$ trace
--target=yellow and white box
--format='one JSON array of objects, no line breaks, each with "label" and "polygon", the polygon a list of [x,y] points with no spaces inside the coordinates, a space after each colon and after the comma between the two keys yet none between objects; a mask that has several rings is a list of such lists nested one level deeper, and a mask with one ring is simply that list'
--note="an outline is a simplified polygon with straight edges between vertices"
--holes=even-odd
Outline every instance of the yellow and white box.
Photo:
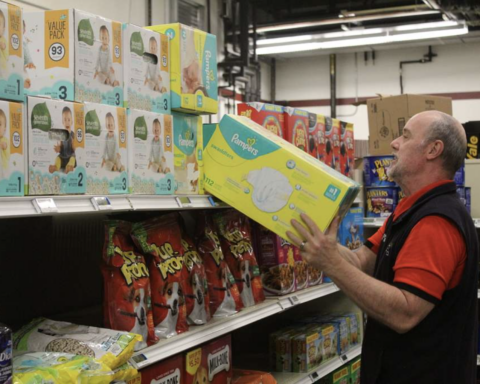
[{"label": "yellow and white box", "polygon": [[297,233],[290,223],[293,218],[301,221],[300,214],[305,212],[314,220],[321,230],[325,231],[336,215],[342,216],[354,201],[359,189],[358,184],[327,166],[315,158],[275,135],[249,119],[241,116],[225,115],[219,124],[206,124],[203,128],[204,151],[203,158],[205,175],[204,180],[206,191],[214,195],[285,239],[287,230]]},{"label": "yellow and white box", "polygon": [[161,114],[132,109],[128,109],[128,148],[129,170],[129,179],[130,193],[139,194],[162,195],[167,195],[174,194],[175,190],[174,167],[173,140],[173,120],[171,115]]},{"label": "yellow and white box", "polygon": [[103,104],[89,103],[84,103],[85,121],[85,142],[87,178],[87,194],[99,195],[128,193],[128,173],[127,130],[126,109],[122,107],[115,107]]},{"label": "yellow and white box", "polygon": [[0,196],[24,196],[25,149],[23,125],[24,121],[23,105],[19,103],[4,101],[0,101]]},{"label": "yellow and white box", "polygon": [[173,113],[174,139],[174,163],[176,186],[177,184],[176,194],[204,194],[203,181],[203,158],[202,153],[203,149],[202,132],[202,117],[178,113]]},{"label": "yellow and white box", "polygon": [[0,98],[19,101],[23,101],[24,97],[24,80],[23,76],[24,72],[24,60],[22,38],[23,23],[22,8],[2,2],[0,2]]},{"label": "yellow and white box", "polygon": [[122,24],[102,17],[74,9],[65,9],[61,10],[25,12],[25,32],[23,41],[25,53],[25,85],[26,93],[30,95],[43,95],[55,98],[72,101],[101,103],[118,106],[123,106],[123,85]]},{"label": "yellow and white box", "polygon": [[84,111],[82,104],[37,97],[27,97],[28,147],[28,195],[84,194],[86,190],[85,141]]},{"label": "yellow and white box", "polygon": [[130,24],[123,24],[124,54],[124,107],[161,113],[170,114],[170,76],[169,67],[170,63],[169,52],[169,39],[166,35]]},{"label": "yellow and white box", "polygon": [[146,27],[147,28],[167,35],[170,39],[171,69],[171,94],[172,110],[189,113],[206,114],[216,114],[218,110],[218,88],[217,57],[216,36],[181,24],[176,23]]}]

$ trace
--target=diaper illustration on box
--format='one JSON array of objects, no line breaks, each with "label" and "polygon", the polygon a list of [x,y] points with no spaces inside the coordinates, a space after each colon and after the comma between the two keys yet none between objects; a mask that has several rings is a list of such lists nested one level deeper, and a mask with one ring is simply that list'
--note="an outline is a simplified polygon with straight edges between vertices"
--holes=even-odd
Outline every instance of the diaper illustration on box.
[{"label": "diaper illustration on box", "polygon": [[137,194],[173,194],[175,190],[174,169],[172,134],[173,129],[172,116],[137,110],[129,110],[128,122],[129,126],[129,168],[131,192]]},{"label": "diaper illustration on box", "polygon": [[125,109],[90,103],[85,103],[86,148],[88,177],[87,180],[87,193],[92,194],[127,193],[128,189],[127,167],[127,135]]},{"label": "diaper illustration on box", "polygon": [[29,164],[29,194],[62,194],[85,193],[86,175],[84,152],[84,132],[83,105],[47,99],[28,97],[28,120],[29,128],[28,132]]},{"label": "diaper illustration on box", "polygon": [[79,101],[88,101],[118,106],[123,106],[123,75],[122,52],[122,29],[121,24],[101,17],[76,10],[75,15],[76,36],[75,45],[75,98]]},{"label": "diaper illustration on box", "polygon": [[170,113],[170,98],[169,45],[168,36],[130,24],[123,24],[124,43],[125,51],[124,70],[125,92],[125,106],[130,108],[162,113]]},{"label": "diaper illustration on box", "polygon": [[21,104],[4,101],[0,101],[0,196],[23,196],[24,192],[24,154],[23,131],[23,113]]},{"label": "diaper illustration on box", "polygon": [[293,191],[293,187],[289,184],[289,179],[278,170],[268,167],[264,167],[259,170],[254,170],[249,172],[246,179],[253,187],[252,200],[255,206],[262,211],[272,213],[280,210],[287,205],[289,199]]},{"label": "diaper illustration on box", "polygon": [[23,101],[24,90],[23,81],[23,46],[21,41],[22,35],[22,11],[20,7],[1,2],[0,5],[0,98]]}]

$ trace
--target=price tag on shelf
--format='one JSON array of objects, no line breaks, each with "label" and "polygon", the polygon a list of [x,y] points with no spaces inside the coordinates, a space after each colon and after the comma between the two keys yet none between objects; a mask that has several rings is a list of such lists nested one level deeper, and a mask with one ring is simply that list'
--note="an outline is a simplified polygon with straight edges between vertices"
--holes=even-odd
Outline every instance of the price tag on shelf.
[{"label": "price tag on shelf", "polygon": [[348,358],[346,354],[345,354],[341,356],[341,360],[344,362],[345,362],[349,359]]},{"label": "price tag on shelf", "polygon": [[309,375],[309,377],[313,384],[315,382],[319,379],[319,374],[317,372],[313,372],[313,373]]},{"label": "price tag on shelf", "polygon": [[208,199],[212,207],[227,207],[228,205],[224,202],[218,199],[213,196],[209,196]]},{"label": "price tag on shelf", "polygon": [[58,208],[55,203],[53,199],[54,198],[36,198],[32,200],[32,202],[38,214],[39,213],[49,213],[58,212]]},{"label": "price tag on shelf", "polygon": [[300,304],[300,299],[296,296],[291,296],[288,298],[290,302],[293,305],[291,306],[295,306],[299,304]]},{"label": "price tag on shelf", "polygon": [[193,207],[193,203],[191,201],[189,197],[185,196],[179,196],[175,198],[179,207],[180,208],[189,208]]},{"label": "price tag on shelf", "polygon": [[92,204],[94,207],[96,211],[111,210],[112,208],[112,206],[110,200],[107,198],[109,197],[92,197],[91,200]]}]

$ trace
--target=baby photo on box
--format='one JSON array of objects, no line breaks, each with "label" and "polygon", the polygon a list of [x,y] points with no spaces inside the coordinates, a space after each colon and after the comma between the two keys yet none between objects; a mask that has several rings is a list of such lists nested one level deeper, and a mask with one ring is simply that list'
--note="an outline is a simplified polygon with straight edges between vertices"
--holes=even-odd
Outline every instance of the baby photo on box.
[{"label": "baby photo on box", "polygon": [[83,111],[83,105],[75,103],[42,98],[28,97],[27,103],[28,113],[28,186],[28,195],[57,194],[81,194],[86,192],[85,147],[85,137]]},{"label": "baby photo on box", "polygon": [[138,194],[147,194],[156,195],[173,194],[175,190],[173,143],[173,123],[171,115],[165,115],[144,111],[128,109],[128,127],[129,141],[128,145],[129,155],[129,173],[130,177],[129,182],[131,193]]},{"label": "baby photo on box", "polygon": [[0,196],[24,196],[24,158],[23,111],[22,104],[4,101],[0,101]]},{"label": "baby photo on box", "polygon": [[22,8],[2,2],[0,2],[0,98],[14,100],[23,101],[24,95],[24,88],[23,73],[24,61],[22,39]]},{"label": "baby photo on box", "polygon": [[92,103],[85,103],[85,122],[86,142],[85,146],[86,154],[86,166],[88,174],[87,181],[87,194],[115,194],[128,192],[128,184],[127,167],[128,163],[127,148],[127,133],[126,110],[122,108]]},{"label": "baby photo on box", "polygon": [[122,47],[122,24],[102,17],[81,11],[75,10],[75,100],[99,103],[123,107],[123,76]]},{"label": "baby photo on box", "polygon": [[123,24],[124,48],[124,81],[125,87],[124,91],[125,107],[161,113],[170,113],[170,105],[169,40],[166,35],[130,24]]}]

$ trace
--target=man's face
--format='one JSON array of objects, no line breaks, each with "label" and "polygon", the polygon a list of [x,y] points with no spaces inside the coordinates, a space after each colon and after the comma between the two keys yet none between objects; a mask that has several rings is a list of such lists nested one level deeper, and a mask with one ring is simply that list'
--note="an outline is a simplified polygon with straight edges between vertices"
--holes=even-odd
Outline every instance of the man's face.
[{"label": "man's face", "polygon": [[66,112],[62,114],[62,121],[63,125],[66,129],[70,130],[72,122],[72,115],[70,112]]},{"label": "man's face", "polygon": [[4,137],[5,136],[6,128],[6,119],[2,116],[0,116],[0,137]]},{"label": "man's face", "polygon": [[104,47],[108,46],[109,42],[109,35],[107,31],[106,30],[102,30],[102,32],[100,34],[100,40],[102,44],[103,48]]},{"label": "man's face", "polygon": [[107,117],[106,120],[106,126],[108,133],[113,134],[115,130],[115,123],[113,118],[111,117]]},{"label": "man's face", "polygon": [[153,133],[156,138],[158,138],[159,137],[161,132],[161,128],[160,124],[156,123],[154,123],[153,126]]},{"label": "man's face", "polygon": [[157,55],[157,44],[156,40],[150,40],[149,45],[149,51],[152,55],[153,54]]},{"label": "man's face", "polygon": [[418,170],[425,164],[425,143],[424,143],[426,128],[431,122],[421,116],[413,116],[405,126],[402,135],[393,141],[392,140],[391,146],[393,150],[394,159],[388,173],[389,176],[394,179],[397,183],[400,182],[410,175],[418,173]]}]

